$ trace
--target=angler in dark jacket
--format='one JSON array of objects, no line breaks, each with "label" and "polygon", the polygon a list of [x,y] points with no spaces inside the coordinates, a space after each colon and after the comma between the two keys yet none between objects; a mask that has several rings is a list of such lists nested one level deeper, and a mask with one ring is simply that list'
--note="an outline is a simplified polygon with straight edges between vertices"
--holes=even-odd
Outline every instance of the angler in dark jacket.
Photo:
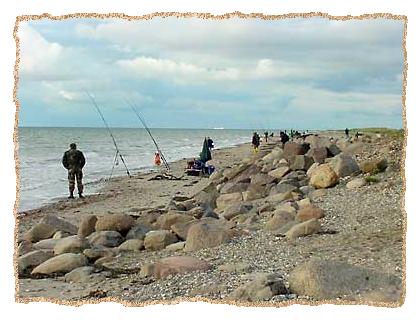
[{"label": "angler in dark jacket", "polygon": [[83,185],[82,180],[83,176],[82,169],[86,163],[85,158],[82,152],[79,149],[78,151],[75,143],[70,143],[70,149],[65,152],[62,159],[62,164],[68,171],[69,193],[70,191],[69,200],[74,198],[73,194],[75,187],[75,180],[77,181],[78,193],[80,198],[83,198]]}]

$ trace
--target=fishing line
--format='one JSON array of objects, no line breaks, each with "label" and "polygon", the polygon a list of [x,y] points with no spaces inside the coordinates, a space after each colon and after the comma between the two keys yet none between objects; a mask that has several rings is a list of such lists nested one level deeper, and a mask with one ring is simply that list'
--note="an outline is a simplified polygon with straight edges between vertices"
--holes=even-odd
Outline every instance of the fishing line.
[{"label": "fishing line", "polygon": [[[91,101],[93,105],[99,114],[104,124],[107,129],[112,140],[116,150],[116,154],[115,158],[117,158],[119,156],[122,162],[125,167],[127,175],[131,178],[131,175],[123,157],[119,149],[115,139],[110,128],[107,123],[101,111],[94,98],[86,91],[85,91],[87,95]],[[114,164],[115,166],[115,162],[114,160]],[[113,167],[112,170],[113,172]]]},{"label": "fishing line", "polygon": [[145,129],[151,138],[156,148],[160,155],[165,166],[168,171],[170,171],[170,167],[164,155],[160,149],[158,145],[146,123],[143,116],[141,115],[140,111],[138,111],[134,103],[132,103],[127,99],[125,99],[127,104],[129,105],[136,115],[143,125]]}]

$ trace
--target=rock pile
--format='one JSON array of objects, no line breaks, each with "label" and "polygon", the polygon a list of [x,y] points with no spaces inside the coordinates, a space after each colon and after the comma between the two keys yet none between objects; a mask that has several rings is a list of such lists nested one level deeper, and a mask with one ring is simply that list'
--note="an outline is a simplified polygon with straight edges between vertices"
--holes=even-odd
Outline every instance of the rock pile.
[{"label": "rock pile", "polygon": [[[25,233],[19,245],[18,272],[21,277],[53,277],[64,275],[67,282],[90,281],[88,279],[106,277],[98,271],[106,269],[122,255],[132,254],[137,257],[144,252],[164,252],[172,256],[160,258],[155,256],[152,262],[140,259],[132,272],[139,272],[141,276],[159,281],[176,275],[195,272],[207,272],[213,268],[211,262],[195,257],[194,253],[234,241],[241,241],[241,237],[257,230],[285,239],[284,245],[291,245],[303,237],[317,237],[323,227],[323,220],[329,213],[317,206],[314,201],[325,196],[328,189],[344,182],[348,190],[357,190],[367,185],[367,176],[386,170],[389,162],[384,158],[358,160],[352,154],[355,144],[311,135],[303,139],[287,142],[283,148],[276,146],[261,148],[261,152],[233,166],[215,171],[209,178],[205,186],[193,196],[175,195],[165,208],[156,208],[146,215],[114,214],[84,216],[77,227],[64,219],[51,215],[45,217]],[[394,289],[399,284],[395,278],[336,261],[311,261],[297,267],[287,279],[276,273],[251,275],[250,281],[232,290],[228,298],[232,300],[251,301],[269,300],[278,295],[296,294],[321,299],[332,299],[352,294],[355,290],[375,293],[383,287]],[[250,266],[237,261],[236,265],[222,265],[217,269],[221,272],[249,272]]]}]

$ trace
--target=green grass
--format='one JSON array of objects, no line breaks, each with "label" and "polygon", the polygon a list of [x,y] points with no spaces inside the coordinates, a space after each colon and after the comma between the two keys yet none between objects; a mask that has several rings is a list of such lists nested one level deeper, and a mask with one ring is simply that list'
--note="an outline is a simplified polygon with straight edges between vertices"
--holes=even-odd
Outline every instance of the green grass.
[{"label": "green grass", "polygon": [[388,136],[394,138],[403,138],[404,136],[404,129],[400,129],[380,128],[355,128],[353,129],[349,129],[350,133],[353,135],[357,132],[365,134],[380,134],[384,136]]},{"label": "green grass", "polygon": [[381,180],[380,179],[374,176],[367,176],[366,178],[365,176],[365,181],[368,183],[377,183]]}]

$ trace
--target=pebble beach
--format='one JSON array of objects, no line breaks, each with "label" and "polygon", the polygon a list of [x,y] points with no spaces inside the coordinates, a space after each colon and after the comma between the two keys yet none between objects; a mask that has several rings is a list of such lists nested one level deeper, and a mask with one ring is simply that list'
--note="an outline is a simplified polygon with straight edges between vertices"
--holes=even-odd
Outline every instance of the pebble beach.
[{"label": "pebble beach", "polygon": [[217,170],[209,177],[196,177],[184,175],[187,158],[173,163],[170,177],[157,173],[137,174],[131,178],[117,177],[107,182],[99,193],[82,199],[63,200],[17,215],[15,262],[18,288],[17,299],[24,302],[46,299],[60,303],[82,303],[94,300],[107,299],[133,305],[162,301],[199,300],[232,303],[318,303],[324,301],[353,303],[402,305],[404,294],[404,254],[405,228],[403,162],[403,138],[385,134],[367,134],[357,139],[347,139],[337,132],[323,132],[294,140],[282,146],[277,137],[262,142],[259,152],[255,153],[249,143],[214,151],[210,162]]}]

